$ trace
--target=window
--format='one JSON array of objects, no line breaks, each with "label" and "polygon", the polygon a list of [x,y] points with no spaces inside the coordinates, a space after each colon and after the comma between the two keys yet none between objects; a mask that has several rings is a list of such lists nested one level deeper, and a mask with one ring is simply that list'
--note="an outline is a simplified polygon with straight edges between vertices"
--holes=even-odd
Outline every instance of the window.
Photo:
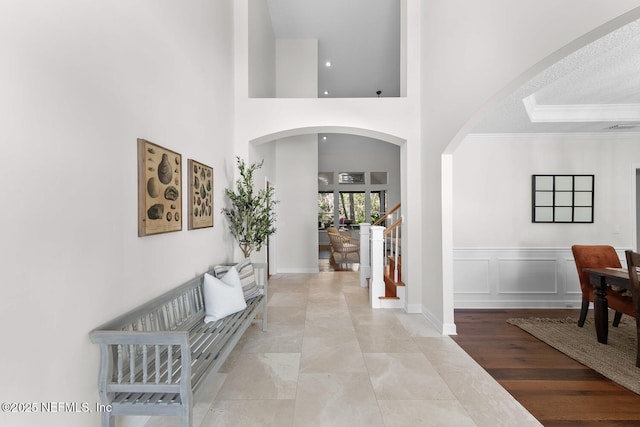
[{"label": "window", "polygon": [[386,185],[387,183],[387,172],[372,172],[370,173],[371,183],[373,185],[381,185],[379,184]]},{"label": "window", "polygon": [[319,228],[324,228],[332,226],[334,221],[334,196],[333,192],[318,192],[318,224]]},{"label": "window", "polygon": [[343,191],[339,193],[339,217],[340,224],[350,225],[362,223],[366,221],[366,196],[365,192],[345,192]]},{"label": "window", "polygon": [[338,175],[338,184],[365,184],[365,179],[364,172],[340,172]]},{"label": "window", "polygon": [[319,172],[318,175],[318,184],[321,185],[332,185],[333,183],[333,172]]},{"label": "window", "polygon": [[537,223],[551,222],[560,223],[593,223],[594,179],[594,175],[532,175],[532,222]]},{"label": "window", "polygon": [[373,224],[385,214],[387,210],[386,197],[386,191],[376,191],[370,193],[370,223]]}]

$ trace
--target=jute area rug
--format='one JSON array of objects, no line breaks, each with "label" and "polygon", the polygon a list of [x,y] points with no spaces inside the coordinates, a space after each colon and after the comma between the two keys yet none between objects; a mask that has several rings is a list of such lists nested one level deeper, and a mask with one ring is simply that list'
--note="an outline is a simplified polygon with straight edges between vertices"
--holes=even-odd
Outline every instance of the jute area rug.
[{"label": "jute area rug", "polygon": [[577,326],[577,319],[572,318],[560,319],[536,318],[517,318],[507,319],[508,323],[515,325],[575,360],[600,373],[615,382],[640,395],[640,368],[635,367],[636,351],[636,332],[635,319],[624,316],[619,326],[615,329],[609,322],[608,345],[598,343],[592,318],[587,320],[582,328]]}]

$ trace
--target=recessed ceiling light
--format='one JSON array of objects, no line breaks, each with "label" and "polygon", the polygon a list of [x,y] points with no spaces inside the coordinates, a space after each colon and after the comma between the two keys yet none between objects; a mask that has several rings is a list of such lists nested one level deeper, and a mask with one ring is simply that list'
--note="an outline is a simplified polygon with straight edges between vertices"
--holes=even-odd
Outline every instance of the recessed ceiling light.
[{"label": "recessed ceiling light", "polygon": [[330,93],[328,91],[324,91],[324,95],[328,95]]},{"label": "recessed ceiling light", "polygon": [[326,67],[331,67],[331,65],[332,65],[330,61],[326,61],[325,64]]},{"label": "recessed ceiling light", "polygon": [[326,138],[328,137],[324,136],[322,137],[323,141],[326,141],[328,139]]}]

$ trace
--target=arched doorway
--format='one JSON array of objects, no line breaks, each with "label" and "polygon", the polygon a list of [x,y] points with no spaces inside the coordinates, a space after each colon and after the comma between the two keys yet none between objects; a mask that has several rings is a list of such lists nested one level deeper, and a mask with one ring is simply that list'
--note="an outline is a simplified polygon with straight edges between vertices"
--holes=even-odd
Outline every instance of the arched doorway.
[{"label": "arched doorway", "polygon": [[[402,168],[402,162],[404,140],[395,136],[365,129],[324,126],[311,128],[287,130],[255,139],[250,144],[249,159],[253,161],[265,160],[262,173],[276,188],[276,196],[280,202],[277,207],[278,231],[270,245],[269,262],[274,273],[312,273],[318,271],[318,251],[321,235],[318,225],[318,194],[321,188],[325,191],[353,191],[358,190],[370,195],[372,190],[379,190],[383,185],[371,183],[371,172],[389,172],[393,177],[393,201],[401,202],[406,173]],[[367,180],[363,185],[341,185],[337,182],[339,172],[364,172]],[[388,156],[390,152],[395,152],[397,165],[394,170],[380,170],[387,159],[375,158]],[[336,177],[334,184],[319,185],[319,172],[330,172]],[[345,150],[341,159],[339,144],[350,144],[349,151]],[[333,147],[325,151],[320,146],[326,142]],[[324,152],[322,156],[332,159],[333,163],[327,163],[327,158],[320,160],[320,151]],[[332,165],[330,171],[326,170],[328,164]],[[257,180],[264,179],[258,175]],[[379,151],[386,146],[387,150]]]}]

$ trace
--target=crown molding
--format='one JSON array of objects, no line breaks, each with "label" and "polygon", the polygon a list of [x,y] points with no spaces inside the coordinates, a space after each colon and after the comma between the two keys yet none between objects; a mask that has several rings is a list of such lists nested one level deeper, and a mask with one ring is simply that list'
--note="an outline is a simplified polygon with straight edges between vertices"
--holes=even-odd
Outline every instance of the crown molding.
[{"label": "crown molding", "polygon": [[600,122],[640,122],[640,104],[581,104],[551,105],[539,104],[534,94],[532,94],[522,100],[526,111],[529,118],[532,123],[569,123]]},{"label": "crown molding", "polygon": [[567,132],[523,133],[470,133],[465,137],[464,141],[483,142],[487,142],[499,140],[520,140],[524,141],[539,140],[545,140],[549,139],[571,141],[588,139],[598,141],[610,141],[627,140],[638,141],[640,138],[640,129],[639,131],[617,132],[612,131],[606,132],[602,131],[596,132]]}]

